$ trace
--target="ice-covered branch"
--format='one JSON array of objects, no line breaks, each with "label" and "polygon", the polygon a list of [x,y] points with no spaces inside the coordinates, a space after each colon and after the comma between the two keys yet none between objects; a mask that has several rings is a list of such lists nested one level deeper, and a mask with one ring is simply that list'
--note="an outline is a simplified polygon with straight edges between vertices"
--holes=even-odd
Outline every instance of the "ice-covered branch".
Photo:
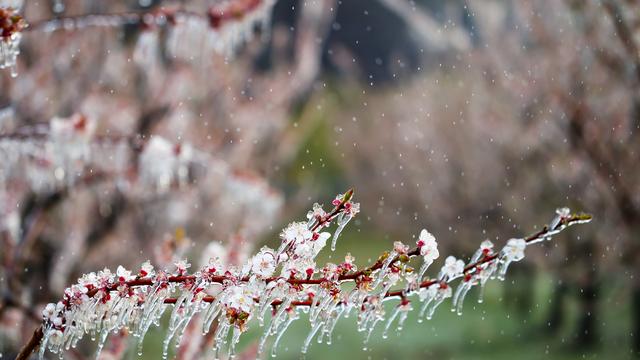
[{"label": "ice-covered branch", "polygon": [[[20,41],[24,32],[37,32],[74,31],[89,28],[115,28],[127,25],[138,25],[143,29],[134,58],[138,61],[157,41],[157,30],[166,26],[171,30],[169,49],[173,49],[174,55],[179,57],[180,43],[188,42],[190,32],[206,33],[206,47],[226,55],[231,55],[234,49],[251,37],[257,24],[266,27],[270,20],[270,15],[275,0],[235,0],[213,5],[204,12],[198,12],[166,8],[143,11],[103,14],[85,14],[74,16],[65,16],[28,23],[19,14],[21,2],[14,4],[8,0],[0,0],[0,69],[7,67],[11,68],[12,76],[17,76],[16,61],[19,51]],[[203,42],[199,42],[197,47],[201,47]]]},{"label": "ice-covered branch", "polygon": [[[359,331],[365,332],[365,343],[379,323],[384,323],[383,338],[395,323],[399,330],[412,309],[412,302],[420,303],[419,322],[426,315],[428,319],[445,299],[453,296],[453,310],[461,313],[465,296],[471,288],[477,285],[482,289],[489,279],[503,279],[511,263],[521,260],[528,245],[547,240],[569,226],[590,221],[590,215],[571,214],[568,208],[559,209],[550,224],[527,238],[512,239],[498,252],[487,239],[466,263],[449,255],[436,277],[425,278],[426,271],[439,256],[436,240],[428,231],[422,230],[413,249],[400,242],[395,242],[393,250],[380,256],[374,264],[358,270],[350,253],[340,264],[329,263],[320,269],[315,265],[315,258],[331,239],[333,250],[342,230],[359,211],[359,204],[352,201],[353,194],[351,190],[333,199],[334,209],[326,213],[317,203],[307,215],[308,222],[292,222],[281,233],[281,244],[277,250],[264,247],[241,268],[223,267],[218,259],[213,259],[196,273],[188,274],[190,264],[183,260],[175,261],[175,269],[158,271],[148,261],[135,273],[120,266],[114,274],[107,269],[84,275],[78,283],[65,290],[63,301],[47,305],[43,312],[43,323],[17,359],[24,359],[39,346],[41,358],[48,349],[56,354],[72,347],[87,334],[97,339],[99,354],[110,333],[127,327],[137,339],[141,350],[145,334],[166,312],[170,310],[168,330],[163,345],[163,355],[167,358],[172,342],[178,344],[187,326],[194,321],[200,323],[203,333],[213,332],[215,357],[225,347],[232,358],[240,337],[254,319],[264,329],[258,351],[263,352],[269,338],[273,338],[272,353],[276,353],[278,343],[291,323],[300,318],[301,311],[307,314],[312,328],[301,350],[305,353],[313,338],[330,343],[333,329],[340,318],[356,312]],[[390,314],[386,314],[383,302],[393,298],[401,299]],[[420,268],[414,269],[411,265],[411,258],[421,258]],[[352,290],[345,290],[340,285],[346,282],[356,283]],[[456,291],[452,292],[452,281],[461,279]],[[332,224],[337,225],[332,235],[327,231]]]},{"label": "ice-covered branch", "polygon": [[34,31],[49,32],[61,30],[77,30],[89,27],[117,27],[125,25],[141,25],[147,27],[161,26],[167,24],[175,25],[179,21],[191,18],[206,19],[214,30],[231,23],[244,21],[255,12],[260,10],[265,11],[261,7],[273,5],[273,1],[263,0],[233,0],[214,5],[205,13],[165,8],[156,9],[149,11],[137,11],[108,14],[87,14],[50,19],[31,23],[31,25],[27,31]]},{"label": "ice-covered branch", "polygon": [[[28,180],[35,191],[54,189],[61,186],[72,186],[97,173],[104,179],[129,177],[133,169],[139,179],[146,187],[164,192],[174,185],[180,186],[188,183],[191,168],[195,164],[206,163],[211,160],[209,155],[185,142],[173,143],[161,136],[152,136],[147,142],[136,136],[107,134],[99,135],[95,133],[96,121],[81,114],[75,114],[68,118],[53,118],[50,122],[20,127],[13,132],[0,134],[0,154],[5,155],[5,160],[0,166],[1,171],[0,179],[8,183],[14,180],[21,181]],[[139,161],[131,161],[129,154],[133,151],[139,154]]]}]

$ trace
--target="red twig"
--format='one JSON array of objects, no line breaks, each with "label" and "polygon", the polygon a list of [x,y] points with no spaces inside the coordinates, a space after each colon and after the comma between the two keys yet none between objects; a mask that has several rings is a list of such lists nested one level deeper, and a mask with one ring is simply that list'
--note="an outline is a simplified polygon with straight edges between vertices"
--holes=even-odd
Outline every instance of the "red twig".
[{"label": "red twig", "polygon": [[[361,270],[347,274],[339,276],[337,280],[339,282],[353,281],[365,275],[381,268],[383,263],[383,257],[372,265]],[[497,259],[500,254],[495,254],[484,256],[479,260],[464,267],[463,275],[473,271],[479,266]],[[315,285],[333,281],[327,278],[307,279],[297,279],[291,278],[286,280],[289,284],[296,285]],[[525,242],[529,243],[545,237],[550,231],[546,225],[543,229],[525,238]],[[149,278],[140,278],[126,282],[126,286],[146,286],[153,285],[153,280]],[[196,279],[195,275],[187,275],[183,276],[172,276],[168,278],[167,282],[178,283],[182,283]],[[222,283],[235,280],[227,276],[214,276],[209,279],[211,283]],[[561,226],[582,220],[581,216],[574,216],[558,224],[555,230]],[[429,287],[438,281],[429,279],[422,282],[419,287]],[[399,290],[386,293],[385,297],[394,297],[401,296],[403,291]],[[407,253],[410,258],[417,256],[420,252],[417,247]],[[203,298],[203,302],[212,302],[216,299],[212,296],[207,296]],[[115,291],[120,284],[115,284],[105,289],[108,291]],[[86,294],[92,298],[100,289],[94,289]],[[165,303],[172,304],[176,302],[177,298],[166,298]],[[264,280],[268,283],[283,278],[277,277],[272,277]],[[388,266],[392,266],[400,260],[398,255]],[[302,301],[297,305],[310,305],[312,301]],[[330,219],[338,213],[334,211],[325,218]],[[248,276],[240,279],[241,283],[249,280]],[[271,305],[279,305],[282,301],[276,300]],[[339,209],[343,204],[335,208]],[[295,301],[292,305],[296,305]]]}]

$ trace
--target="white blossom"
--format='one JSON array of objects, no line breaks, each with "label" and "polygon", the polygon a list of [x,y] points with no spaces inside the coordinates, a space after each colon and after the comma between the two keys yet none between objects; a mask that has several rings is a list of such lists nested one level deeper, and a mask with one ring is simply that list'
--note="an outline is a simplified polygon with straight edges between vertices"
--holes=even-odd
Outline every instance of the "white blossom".
[{"label": "white blossom", "polygon": [[263,247],[258,254],[254,256],[251,260],[251,270],[256,274],[261,277],[267,277],[271,276],[274,272],[276,268],[276,261],[275,252],[271,249],[267,247]]},{"label": "white blossom", "polygon": [[480,248],[483,251],[488,251],[493,249],[494,245],[490,240],[485,240],[481,243]]},{"label": "white blossom", "polygon": [[236,286],[229,289],[229,293],[226,304],[230,308],[232,308],[243,312],[250,313],[252,308],[253,303],[253,299],[249,297],[245,287]]},{"label": "white blossom", "polygon": [[509,239],[502,251],[505,261],[519,261],[524,258],[524,251],[526,247],[526,241],[523,239]]},{"label": "white blossom", "polygon": [[83,276],[82,277],[78,279],[78,284],[79,284],[86,287],[91,286],[97,286],[98,280],[98,278],[95,272],[91,272],[87,274],[83,274]]},{"label": "white blossom", "polygon": [[58,315],[58,311],[56,307],[56,304],[52,303],[48,303],[42,312],[43,317],[45,320],[49,320],[54,318]]},{"label": "white blossom", "polygon": [[321,219],[326,216],[326,213],[322,206],[317,203],[314,203],[312,209],[307,214],[307,218],[309,221],[306,226],[312,226],[320,219]]},{"label": "white blossom", "polygon": [[403,243],[399,241],[395,241],[394,244],[394,251],[398,254],[402,255],[406,254],[409,250],[409,246],[404,244]]},{"label": "white blossom", "polygon": [[191,267],[191,264],[186,261],[188,260],[184,259],[182,259],[175,262],[174,263],[175,266],[179,274],[184,274],[187,270],[187,269]]},{"label": "white blossom", "polygon": [[557,208],[555,213],[563,218],[564,218],[568,217],[570,214],[570,208],[566,207],[561,207],[563,208]]},{"label": "white blossom", "polygon": [[135,278],[135,277],[131,275],[131,271],[127,270],[122,266],[118,266],[116,273],[119,282],[125,282]]},{"label": "white blossom", "polygon": [[141,265],[140,274],[142,277],[149,276],[153,276],[154,274],[154,268],[152,264],[147,260]]},{"label": "white blossom", "polygon": [[447,279],[453,279],[461,275],[464,269],[464,262],[461,260],[459,260],[452,256],[446,257],[445,264],[441,270],[441,278],[443,277]]},{"label": "white blossom", "polygon": [[282,231],[281,236],[283,242],[288,243],[299,244],[311,239],[313,235],[313,232],[307,228],[307,224],[303,222],[294,222],[290,224]]},{"label": "white blossom", "polygon": [[331,236],[332,235],[328,232],[322,232],[318,234],[318,238],[317,239],[312,241],[313,247],[313,251],[314,257],[318,255],[321,250],[326,246],[327,241]]},{"label": "white blossom", "polygon": [[420,253],[423,257],[425,262],[431,263],[432,262],[439,257],[439,253],[436,240],[434,236],[425,229],[423,229],[419,236],[418,245],[420,249]]}]

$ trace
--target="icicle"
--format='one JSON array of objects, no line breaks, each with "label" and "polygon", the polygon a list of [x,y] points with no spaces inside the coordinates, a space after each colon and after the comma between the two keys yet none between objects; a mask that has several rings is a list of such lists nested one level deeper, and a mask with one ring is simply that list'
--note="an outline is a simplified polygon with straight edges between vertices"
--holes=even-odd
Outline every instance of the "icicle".
[{"label": "icicle", "polygon": [[17,58],[20,53],[19,45],[22,35],[19,33],[15,33],[10,36],[5,38],[0,38],[0,69],[9,68],[11,73],[11,76],[15,78],[17,75]]},{"label": "icicle", "polygon": [[157,56],[155,56],[158,51],[158,33],[153,29],[149,29],[143,31],[140,35],[134,50],[133,57],[134,62],[138,65],[142,67],[148,67],[152,66]]},{"label": "icicle", "polygon": [[334,315],[330,317],[330,318],[325,325],[325,328],[324,333],[327,337],[326,344],[331,346],[332,342],[332,338],[333,332],[337,323],[340,318],[345,312],[345,308],[344,306],[340,306],[340,310],[334,311],[333,313]]},{"label": "icicle", "polygon": [[467,286],[468,286],[468,281],[464,280],[459,284],[453,296],[452,302],[452,306],[451,311],[454,312],[455,312],[457,303],[462,291],[464,291],[462,289]]},{"label": "icicle", "polygon": [[319,344],[322,344],[324,340],[324,333],[325,335],[324,329],[326,326],[326,321],[323,325],[316,338],[316,342]]},{"label": "icicle", "polygon": [[191,304],[187,312],[183,317],[177,328],[177,333],[178,335],[176,339],[176,347],[180,345],[182,341],[182,338],[189,324],[193,318],[195,314],[197,314],[201,308],[201,299],[195,299]]},{"label": "icicle", "polygon": [[447,298],[451,297],[451,289],[448,285],[446,288],[442,288],[438,289],[427,311],[426,317],[428,321],[432,318],[435,311],[440,304]]},{"label": "icicle", "polygon": [[105,344],[109,333],[109,330],[110,329],[106,328],[102,330],[97,347],[95,358],[98,359]]},{"label": "icicle", "polygon": [[563,219],[564,218],[568,217],[570,213],[570,209],[567,207],[562,207],[564,208],[560,208],[556,209],[556,215],[549,224],[548,229],[552,231],[556,229],[556,227],[560,224]]},{"label": "icicle", "polygon": [[320,328],[323,325],[323,321],[319,321],[312,325],[313,326],[304,343],[302,347],[301,353],[306,355],[309,346],[312,340],[316,333]]},{"label": "icicle", "polygon": [[484,298],[485,286],[485,282],[481,282],[479,288],[477,302],[479,303],[483,303]]},{"label": "icicle", "polygon": [[372,333],[377,323],[382,320],[381,318],[377,317],[375,317],[372,322],[367,331],[367,333],[364,343],[363,351],[366,351],[367,349],[366,345],[367,345],[370,339]]},{"label": "icicle", "polygon": [[390,252],[387,257],[384,261],[378,273],[378,276],[372,286],[372,290],[378,287],[385,277],[385,275],[386,271],[393,261],[397,255],[398,254],[394,251]]},{"label": "icicle", "polygon": [[297,315],[290,315],[289,318],[278,330],[273,346],[272,345],[271,357],[276,357],[278,344],[279,344],[280,340],[285,332],[288,328],[298,317]]},{"label": "icicle", "polygon": [[382,336],[383,340],[388,338],[388,330],[390,329],[391,325],[400,312],[402,308],[398,305],[392,314],[388,319],[385,326]]},{"label": "icicle", "polygon": [[221,312],[220,299],[219,295],[208,307],[204,314],[203,319],[203,335],[206,335],[210,330],[213,322]]},{"label": "icicle", "polygon": [[434,261],[424,261],[418,272],[417,280],[419,283],[430,266],[433,262]]},{"label": "icicle", "polygon": [[344,227],[345,226],[341,226],[344,217],[344,213],[341,213],[337,215],[336,219],[337,227],[334,233],[332,238],[331,249],[333,251],[335,251],[337,240],[341,233]]},{"label": "icicle", "polygon": [[358,317],[358,324],[357,331],[361,332],[366,331],[371,318],[374,311],[373,309],[369,309],[361,312]]},{"label": "icicle", "polygon": [[267,339],[268,339],[272,332],[273,317],[272,317],[269,322],[268,326],[265,329],[260,339],[258,347],[258,354],[262,354],[264,351]]},{"label": "icicle", "polygon": [[283,301],[279,306],[275,316],[273,318],[274,324],[277,326],[282,320],[282,318],[285,314],[286,316],[285,312],[289,307],[294,299],[292,297],[288,297],[283,300]]},{"label": "icicle", "polygon": [[338,304],[335,300],[328,303],[328,304],[322,312],[323,324],[320,332],[317,337],[317,341],[319,344],[325,342],[325,336],[327,336],[327,345],[331,345],[331,338],[329,334],[330,331],[337,321],[339,316],[340,310],[335,310]]},{"label": "icicle", "polygon": [[161,316],[165,308],[164,300],[168,294],[170,290],[161,288],[162,284],[159,282],[149,291],[150,295],[147,296],[147,300],[144,306],[143,310],[136,333],[138,337],[138,355],[142,355],[142,350],[144,338],[150,327],[156,320],[157,318]]},{"label": "icicle", "polygon": [[271,37],[271,27],[272,5],[272,1],[266,1],[266,4],[263,5],[263,9],[259,10],[261,14],[259,16],[260,20],[261,40],[264,44],[268,43]]},{"label": "icicle", "polygon": [[10,75],[12,78],[16,78],[18,76],[17,63],[18,62],[15,62],[10,65]]},{"label": "icicle", "polygon": [[444,298],[436,298],[432,303],[432,304],[429,308],[426,315],[427,320],[431,320],[433,316],[435,311],[440,304],[444,301]]},{"label": "icicle", "polygon": [[[387,282],[383,282],[383,286],[379,292],[377,292],[381,295],[386,294],[395,284],[395,282],[393,281],[385,281]],[[393,300],[393,298],[384,298],[383,301],[386,301]]]},{"label": "icicle", "polygon": [[261,338],[259,344],[259,353],[263,352],[266,342],[269,336],[276,332],[276,330],[282,321],[283,316],[286,316],[285,312],[290,305],[293,300],[293,297],[286,297],[283,301],[283,303],[279,305],[278,310],[275,315],[273,315],[268,326],[266,327],[262,337]]},{"label": "icicle", "polygon": [[236,347],[242,333],[241,329],[238,327],[234,327],[231,343],[229,345],[229,356],[228,354],[229,359],[233,359],[235,357],[236,353]]},{"label": "icicle", "polygon": [[[222,344],[226,342],[226,338],[231,327],[226,318],[223,322],[222,320],[218,325],[218,327],[214,336],[214,348],[215,350],[219,350],[222,348]],[[216,358],[218,358],[217,355]]]},{"label": "icicle", "polygon": [[366,330],[366,327],[365,327],[368,316],[370,311],[366,311],[364,310],[360,312],[359,313],[357,319],[357,330],[358,332],[362,332]]},{"label": "icicle", "polygon": [[464,281],[460,284],[456,290],[452,303],[452,311],[456,312],[458,315],[462,315],[462,311],[464,300],[466,295],[473,285],[473,279],[468,281]]},{"label": "icicle", "polygon": [[41,341],[39,350],[38,355],[38,360],[44,360],[44,356],[48,343],[51,332],[51,327],[47,326],[43,329],[43,338]]},{"label": "icicle", "polygon": [[267,309],[271,306],[272,301],[276,298],[273,297],[273,292],[270,293],[265,295],[261,297],[260,302],[257,307],[258,319],[260,327],[264,326],[264,317],[265,319]]},{"label": "icicle", "polygon": [[[163,343],[163,354],[162,352],[163,359],[166,359],[168,355],[168,349],[172,339],[176,334],[185,320],[188,322],[193,314],[189,315],[192,309],[197,307],[198,302],[195,306],[193,300],[194,295],[192,291],[184,291],[177,300],[172,311],[166,336]],[[200,284],[195,284],[193,288],[197,288]]]},{"label": "icicle", "polygon": [[508,269],[508,268],[512,261],[507,259],[503,259],[500,263],[500,267],[497,276],[498,280],[503,281],[505,280],[506,273]]},{"label": "icicle", "polygon": [[65,11],[65,7],[66,8],[64,3],[63,0],[54,0],[52,8],[52,10],[55,14],[59,14]]},{"label": "icicle", "polygon": [[404,324],[408,316],[409,311],[402,311],[400,315],[400,318],[398,322],[397,331],[402,331]]},{"label": "icicle", "polygon": [[480,271],[478,276],[479,280],[479,288],[480,286],[478,297],[478,304],[483,302],[485,286],[489,279],[493,278],[495,272],[497,267],[497,261],[491,261],[484,266]]},{"label": "icicle", "polygon": [[332,238],[331,249],[333,251],[335,251],[337,240],[341,233],[344,229],[345,227],[352,218],[353,217],[349,214],[345,215],[344,213],[340,213],[337,217],[337,227],[334,233]]}]

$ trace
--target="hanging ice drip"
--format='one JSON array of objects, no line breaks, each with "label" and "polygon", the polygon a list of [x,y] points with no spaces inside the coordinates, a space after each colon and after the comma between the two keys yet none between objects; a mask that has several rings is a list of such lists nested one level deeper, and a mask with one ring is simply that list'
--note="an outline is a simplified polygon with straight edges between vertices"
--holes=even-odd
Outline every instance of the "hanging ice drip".
[{"label": "hanging ice drip", "polygon": [[12,77],[17,77],[17,57],[20,51],[19,46],[22,35],[21,32],[27,25],[19,13],[22,1],[6,1],[0,1],[0,69],[10,68]]},{"label": "hanging ice drip", "polygon": [[193,156],[193,148],[188,144],[179,143],[174,144],[159,136],[154,136],[145,147],[140,157],[140,172],[142,183],[155,188],[157,192],[163,193],[169,190],[172,185],[182,186],[188,184],[189,171],[189,167],[192,162]]},{"label": "hanging ice drip", "polygon": [[48,151],[54,167],[54,175],[57,181],[69,185],[73,184],[75,179],[83,173],[85,164],[90,160],[90,144],[95,128],[95,122],[80,114],[75,114],[68,118],[52,118],[50,125],[50,140],[48,144]]}]

